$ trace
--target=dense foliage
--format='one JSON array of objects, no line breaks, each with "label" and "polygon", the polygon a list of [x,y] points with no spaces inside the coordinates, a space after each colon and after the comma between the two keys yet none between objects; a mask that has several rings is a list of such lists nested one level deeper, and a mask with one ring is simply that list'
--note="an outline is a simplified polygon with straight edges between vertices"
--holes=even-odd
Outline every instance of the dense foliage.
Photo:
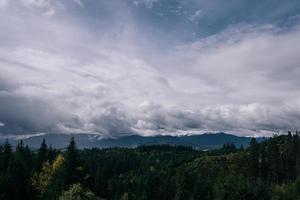
[{"label": "dense foliage", "polygon": [[276,136],[259,144],[253,137],[248,148],[237,148],[231,144],[225,144],[221,149],[210,151],[198,151],[188,147],[162,145],[156,146],[141,146],[134,149],[122,148],[98,149],[90,149],[78,150],[73,138],[66,149],[57,150],[47,146],[46,141],[42,143],[40,148],[36,151],[31,150],[20,141],[15,149],[7,142],[0,147],[0,199],[12,200],[17,199],[44,199],[54,200],[73,199],[77,200],[84,199],[134,199],[138,200],[149,199],[163,199],[167,200],[171,199],[182,200],[189,199],[285,199],[300,199],[300,139],[298,133]]}]

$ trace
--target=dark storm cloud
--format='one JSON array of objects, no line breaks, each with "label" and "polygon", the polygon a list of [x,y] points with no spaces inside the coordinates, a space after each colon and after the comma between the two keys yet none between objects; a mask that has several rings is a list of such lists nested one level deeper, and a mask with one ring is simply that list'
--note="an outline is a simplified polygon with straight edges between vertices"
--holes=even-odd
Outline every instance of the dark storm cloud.
[{"label": "dark storm cloud", "polygon": [[1,136],[14,136],[38,134],[50,132],[63,133],[92,133],[107,137],[117,137],[121,135],[134,133],[146,135],[161,134],[191,134],[212,131],[226,131],[242,135],[266,135],[279,131],[293,130],[299,128],[300,116],[300,96],[298,88],[300,71],[299,49],[300,34],[299,23],[300,5],[299,1],[245,1],[241,0],[223,1],[216,0],[212,1],[174,1],[152,0],[102,1],[81,0],[67,1],[33,0],[18,0],[14,1],[0,0],[0,26],[1,30],[0,37],[0,127]]}]

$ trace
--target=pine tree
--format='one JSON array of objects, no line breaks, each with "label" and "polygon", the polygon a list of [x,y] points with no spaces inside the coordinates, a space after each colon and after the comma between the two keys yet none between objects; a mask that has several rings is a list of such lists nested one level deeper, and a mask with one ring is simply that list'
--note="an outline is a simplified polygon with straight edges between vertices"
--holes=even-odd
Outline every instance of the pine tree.
[{"label": "pine tree", "polygon": [[281,177],[280,176],[280,154],[278,145],[275,139],[271,139],[268,144],[267,149],[268,164],[270,171],[269,175],[269,179],[273,182],[277,183],[279,182]]},{"label": "pine tree", "polygon": [[252,138],[250,144],[249,151],[250,149],[250,161],[249,159],[250,175],[253,177],[258,177],[259,173],[259,147],[257,142],[255,138]]},{"label": "pine tree", "polygon": [[17,145],[16,147],[16,151],[14,153],[14,157],[13,161],[10,162],[8,169],[8,173],[11,178],[11,182],[14,186],[13,188],[14,194],[17,199],[27,199],[32,195],[31,193],[30,184],[31,173],[32,161],[32,156],[31,152],[29,148],[24,146],[24,144],[22,140],[20,140]]},{"label": "pine tree", "polygon": [[40,147],[38,151],[38,169],[40,170],[42,167],[43,163],[47,161],[48,159],[48,148],[45,140],[44,137]]},{"label": "pine tree", "polygon": [[296,173],[297,167],[296,169],[297,162],[296,164],[297,150],[297,142],[295,141],[295,137],[297,136],[290,136],[292,137],[288,137],[288,140],[286,145],[285,158],[286,164],[285,162],[286,168],[285,167],[286,172],[283,174],[286,174],[286,179],[289,180],[295,180],[297,171]]},{"label": "pine tree", "polygon": [[79,158],[78,151],[74,138],[75,137],[72,137],[65,153],[65,160],[64,164],[65,172],[65,186],[68,187],[72,184],[76,183],[80,181],[80,177],[82,173],[82,169],[80,167],[80,162]]},{"label": "pine tree", "polygon": [[9,143],[7,139],[6,141],[3,148],[3,169],[6,171],[8,168],[10,160],[11,162],[12,156],[12,147]]},{"label": "pine tree", "polygon": [[299,132],[297,131],[296,130],[296,134],[293,139],[295,155],[296,163],[296,177],[300,177],[300,145]]},{"label": "pine tree", "polygon": [[25,149],[24,145],[23,140],[20,140],[17,145],[16,148],[16,152],[23,152]]},{"label": "pine tree", "polygon": [[52,163],[58,154],[58,151],[55,149],[50,145],[50,147],[48,149],[48,160],[51,164]]},{"label": "pine tree", "polygon": [[265,148],[263,145],[260,150],[260,177],[264,179],[265,178],[268,176],[268,172],[266,157]]}]

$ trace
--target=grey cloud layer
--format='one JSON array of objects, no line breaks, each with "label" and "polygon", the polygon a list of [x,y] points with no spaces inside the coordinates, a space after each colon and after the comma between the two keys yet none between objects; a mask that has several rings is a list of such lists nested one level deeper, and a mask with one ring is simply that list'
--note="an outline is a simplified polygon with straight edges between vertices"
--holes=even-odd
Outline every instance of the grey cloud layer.
[{"label": "grey cloud layer", "polygon": [[[102,10],[111,10],[116,6],[121,23],[104,14],[85,16],[86,9],[91,9],[87,1],[72,1],[63,4],[58,1],[36,0],[8,1],[0,0],[0,28],[7,31],[0,33],[0,131],[1,135],[20,135],[47,132],[72,133],[95,133],[107,138],[132,133],[148,135],[159,134],[178,134],[199,133],[207,131],[227,131],[242,135],[267,134],[277,131],[293,130],[299,128],[300,116],[300,95],[298,90],[300,70],[300,48],[298,44],[300,40],[300,29],[296,26],[285,28],[272,25],[250,25],[234,24],[210,37],[196,39],[191,42],[162,49],[164,37],[150,33],[146,23],[139,21],[125,3],[106,4],[100,1]],[[136,1],[135,6],[145,5],[147,10],[153,8],[158,1]],[[110,26],[103,22],[111,22]]]}]

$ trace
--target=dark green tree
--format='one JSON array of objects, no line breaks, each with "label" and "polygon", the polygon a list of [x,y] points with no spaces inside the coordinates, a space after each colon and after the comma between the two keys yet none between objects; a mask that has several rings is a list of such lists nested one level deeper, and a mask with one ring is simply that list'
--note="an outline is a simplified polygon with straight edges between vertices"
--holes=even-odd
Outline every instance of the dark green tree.
[{"label": "dark green tree", "polygon": [[[270,171],[269,174],[269,180],[275,183],[278,183],[280,180],[281,179],[280,174],[280,164],[281,166],[280,154],[278,144],[275,139],[272,139],[268,142],[267,147],[267,157],[268,159],[267,164]],[[276,136],[275,137],[276,139]]]},{"label": "dark green tree", "polygon": [[261,146],[260,151],[260,169],[259,167],[260,171],[260,177],[264,179],[268,176],[268,171],[269,173],[266,159],[266,155],[264,146]]},{"label": "dark green tree", "polygon": [[3,148],[3,161],[2,159],[3,166],[3,170],[6,171],[12,158],[12,147],[9,143],[7,139],[6,141]]},{"label": "dark green tree", "polygon": [[51,164],[53,162],[60,152],[54,148],[50,145],[50,147],[48,149],[48,160]]},{"label": "dark green tree", "polygon": [[14,153],[14,157],[10,162],[8,168],[7,173],[10,178],[11,190],[13,195],[15,199],[29,199],[33,197],[33,195],[32,188],[30,182],[33,163],[33,156],[30,150],[27,146],[24,146],[24,144],[22,140],[17,143],[16,149]]},{"label": "dark green tree", "polygon": [[41,170],[43,163],[47,161],[49,158],[48,159],[48,154],[49,154],[47,145],[45,140],[43,137],[43,140],[39,149],[38,150],[38,170]]},{"label": "dark green tree", "polygon": [[251,176],[254,177],[258,177],[259,173],[259,146],[255,138],[252,138],[250,143],[249,152],[250,153],[249,158],[249,171]]},{"label": "dark green tree", "polygon": [[72,137],[66,151],[64,156],[65,160],[64,162],[65,182],[65,186],[68,187],[72,184],[82,181],[83,175],[83,171],[79,157],[78,150],[75,142],[74,137]]}]

